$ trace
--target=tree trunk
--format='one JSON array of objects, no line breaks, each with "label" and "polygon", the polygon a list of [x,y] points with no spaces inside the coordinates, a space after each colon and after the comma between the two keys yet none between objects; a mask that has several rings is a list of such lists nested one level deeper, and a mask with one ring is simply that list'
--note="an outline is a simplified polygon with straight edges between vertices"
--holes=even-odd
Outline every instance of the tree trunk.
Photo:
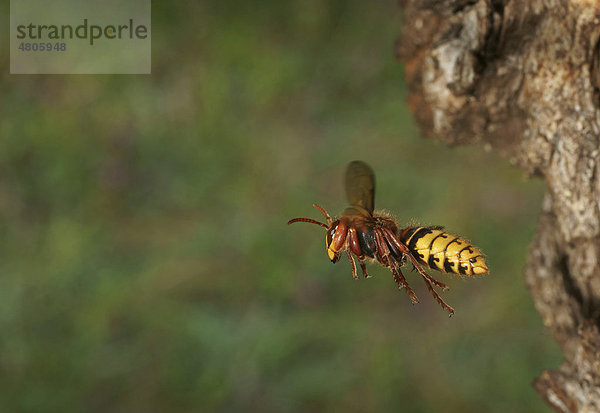
[{"label": "tree trunk", "polygon": [[544,400],[559,412],[600,412],[600,185],[598,136],[600,129],[600,2],[589,0],[534,0],[530,1],[484,0],[407,0],[401,4],[405,11],[403,37],[397,46],[397,53],[404,66],[410,90],[409,105],[425,135],[453,144],[484,142],[484,148],[496,150],[530,175],[542,177],[548,185],[535,237],[531,245],[525,275],[535,306],[562,349],[565,361],[557,369],[544,371],[534,382],[534,387]]}]

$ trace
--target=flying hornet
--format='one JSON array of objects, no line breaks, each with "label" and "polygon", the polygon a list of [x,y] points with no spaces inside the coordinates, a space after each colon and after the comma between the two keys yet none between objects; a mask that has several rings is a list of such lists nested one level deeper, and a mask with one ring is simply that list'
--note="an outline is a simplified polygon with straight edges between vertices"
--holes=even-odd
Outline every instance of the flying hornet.
[{"label": "flying hornet", "polygon": [[444,272],[469,276],[489,273],[483,254],[480,250],[461,237],[449,234],[440,226],[411,226],[400,229],[394,218],[382,211],[374,212],[375,176],[371,167],[363,161],[352,161],[347,167],[345,178],[345,190],[350,206],[344,210],[341,217],[332,219],[326,210],[317,204],[312,205],[325,216],[326,223],[309,218],[293,218],[287,223],[305,222],[318,225],[326,229],[326,248],[329,259],[334,263],[338,262],[344,252],[352,265],[352,277],[358,279],[355,257],[358,261],[364,277],[369,278],[365,261],[376,261],[390,270],[396,283],[400,289],[404,288],[413,303],[419,303],[418,298],[407,282],[402,272],[401,268],[408,260],[422,277],[429,291],[441,306],[452,316],[454,309],[444,302],[431,285],[447,290],[446,285],[436,280],[425,271],[423,267]]}]

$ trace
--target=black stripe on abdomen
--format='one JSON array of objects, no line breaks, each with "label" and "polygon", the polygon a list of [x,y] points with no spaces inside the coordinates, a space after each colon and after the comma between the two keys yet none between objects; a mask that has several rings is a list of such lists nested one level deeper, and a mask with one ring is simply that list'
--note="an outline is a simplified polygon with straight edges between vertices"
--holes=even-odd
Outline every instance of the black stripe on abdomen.
[{"label": "black stripe on abdomen", "polygon": [[417,255],[416,245],[417,241],[427,234],[432,233],[432,229],[425,227],[420,227],[415,231],[413,236],[411,237],[409,242],[407,246],[412,253],[413,251],[413,255]]}]

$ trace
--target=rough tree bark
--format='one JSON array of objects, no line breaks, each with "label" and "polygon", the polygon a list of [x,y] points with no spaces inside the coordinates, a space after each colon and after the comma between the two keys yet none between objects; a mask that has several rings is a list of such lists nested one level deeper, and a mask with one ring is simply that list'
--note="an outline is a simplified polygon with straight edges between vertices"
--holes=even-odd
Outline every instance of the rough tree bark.
[{"label": "rough tree bark", "polygon": [[525,277],[536,307],[564,352],[564,362],[557,369],[544,371],[534,382],[535,389],[549,405],[561,412],[600,412],[600,175],[598,171],[600,119],[600,1],[586,0],[407,0],[400,3],[406,12],[403,33],[397,48],[398,57],[404,64],[410,90],[409,105],[422,129],[427,135],[452,144],[482,142],[485,149],[496,150],[531,175],[545,178],[547,189],[535,237],[530,248]]}]

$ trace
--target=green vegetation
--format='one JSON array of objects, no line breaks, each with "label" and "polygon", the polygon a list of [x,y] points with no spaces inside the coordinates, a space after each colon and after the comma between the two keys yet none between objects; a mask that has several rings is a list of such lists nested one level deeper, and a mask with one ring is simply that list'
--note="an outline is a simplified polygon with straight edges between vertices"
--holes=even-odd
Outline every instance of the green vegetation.
[{"label": "green vegetation", "polygon": [[[405,104],[406,92],[401,65],[393,59],[393,44],[400,34],[401,16],[394,2],[296,0],[284,2],[153,2],[153,74],[149,76],[8,76],[8,54],[1,54],[0,140],[0,412],[39,412],[344,411],[467,412],[546,411],[529,383],[543,368],[558,365],[560,352],[532,306],[522,276],[528,243],[533,234],[543,190],[541,182],[527,180],[498,156],[476,147],[449,148],[421,137]],[[341,181],[347,161],[361,158],[374,166],[378,178],[377,207],[392,211],[402,223],[440,224],[472,241],[486,252],[492,275],[472,280],[440,276],[452,288],[443,296],[457,311],[450,320],[412,271],[406,275],[422,302],[414,307],[386,269],[369,266],[373,279],[353,281],[347,260],[332,266],[324,250],[324,230],[313,225],[286,226],[288,218],[320,215],[310,205],[316,201],[335,214],[346,206]]]}]

